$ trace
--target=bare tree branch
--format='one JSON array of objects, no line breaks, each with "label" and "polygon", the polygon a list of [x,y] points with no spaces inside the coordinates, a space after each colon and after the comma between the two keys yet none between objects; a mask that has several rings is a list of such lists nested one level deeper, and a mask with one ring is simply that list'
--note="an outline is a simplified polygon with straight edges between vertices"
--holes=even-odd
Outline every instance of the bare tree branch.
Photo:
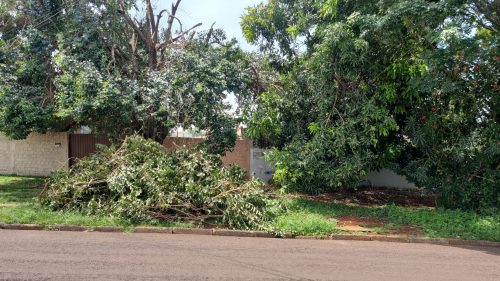
[{"label": "bare tree branch", "polygon": [[119,0],[119,5],[120,7],[119,12],[123,15],[125,19],[128,23],[145,43],[147,43],[149,42],[147,37],[145,36],[143,32],[139,27],[135,21],[131,18],[126,9],[125,4],[123,0]]},{"label": "bare tree branch", "polygon": [[[481,26],[486,27],[484,28],[496,30],[500,29],[500,1],[493,1],[479,0],[474,3],[476,12],[492,25],[489,26],[481,22],[479,22]],[[482,19],[478,19],[479,21]]]},{"label": "bare tree branch", "polygon": [[210,43],[209,42],[213,34],[214,28],[214,26],[216,22],[214,22],[211,26],[205,40],[206,43]]},{"label": "bare tree branch", "polygon": [[174,20],[175,17],[179,6],[182,0],[176,0],[178,1],[174,4],[172,4],[172,7],[169,19],[168,20],[167,28],[166,32],[167,36],[167,41],[173,40],[172,39],[172,31]]},{"label": "bare tree branch", "polygon": [[147,0],[147,20],[151,29],[153,35],[155,31],[156,30],[155,19],[153,11],[153,6],[152,8],[151,0]]},{"label": "bare tree branch", "polygon": [[168,11],[169,10],[165,9],[161,11],[160,12],[157,17],[155,26],[156,28],[155,33],[153,34],[155,38],[157,38],[159,31],[159,29],[160,21],[162,17],[164,12],[168,13]]},{"label": "bare tree branch", "polygon": [[[137,55],[137,37],[143,42],[147,50],[148,66],[153,69],[157,69],[161,67],[165,49],[170,45],[175,43],[196,28],[202,25],[200,22],[186,31],[183,30],[182,22],[176,16],[179,6],[182,0],[176,0],[176,2],[172,3],[171,12],[164,8],[155,18],[153,6],[151,0],[146,0],[146,20],[145,25],[136,21],[136,19],[131,17],[127,10],[127,7],[124,0],[118,0],[119,7],[119,11],[123,16],[129,26],[133,29],[134,33],[129,43],[133,57],[133,63],[137,63],[137,58],[134,57]],[[160,35],[160,21],[164,13],[169,14],[165,35],[164,42],[161,42]],[[180,31],[174,39],[172,31],[175,20],[180,24]],[[211,29],[210,33],[214,31]]]},{"label": "bare tree branch", "polygon": [[172,42],[176,42],[177,40],[190,32],[198,27],[202,25],[202,23],[199,23],[195,25],[189,29],[179,34],[179,35],[172,39]]}]

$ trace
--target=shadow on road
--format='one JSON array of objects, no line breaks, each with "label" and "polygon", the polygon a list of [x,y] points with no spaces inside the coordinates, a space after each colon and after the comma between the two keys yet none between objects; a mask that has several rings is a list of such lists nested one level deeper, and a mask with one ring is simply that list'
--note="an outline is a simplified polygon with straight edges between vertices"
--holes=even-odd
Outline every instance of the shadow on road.
[{"label": "shadow on road", "polygon": [[449,247],[451,247],[460,248],[469,250],[482,252],[488,254],[496,256],[500,256],[500,247],[487,247],[469,246],[463,246],[453,245]]}]

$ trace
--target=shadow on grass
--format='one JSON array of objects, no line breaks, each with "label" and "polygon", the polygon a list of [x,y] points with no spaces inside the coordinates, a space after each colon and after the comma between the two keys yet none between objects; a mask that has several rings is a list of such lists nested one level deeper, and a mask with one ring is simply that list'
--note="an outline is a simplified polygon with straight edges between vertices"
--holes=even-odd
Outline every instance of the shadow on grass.
[{"label": "shadow on grass", "polygon": [[44,182],[44,178],[32,177],[28,177],[0,176],[0,203],[26,203],[33,202],[36,198],[41,190]]}]

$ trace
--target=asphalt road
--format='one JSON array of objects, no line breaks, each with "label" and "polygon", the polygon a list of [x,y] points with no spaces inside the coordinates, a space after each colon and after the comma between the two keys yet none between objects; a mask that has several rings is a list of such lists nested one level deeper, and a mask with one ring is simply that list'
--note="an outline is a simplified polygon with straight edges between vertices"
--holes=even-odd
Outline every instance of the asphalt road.
[{"label": "asphalt road", "polygon": [[473,280],[500,280],[500,248],[464,248],[419,244],[389,243],[379,242],[293,240],[182,235],[59,232],[0,230],[0,280],[276,280],[404,280]]}]

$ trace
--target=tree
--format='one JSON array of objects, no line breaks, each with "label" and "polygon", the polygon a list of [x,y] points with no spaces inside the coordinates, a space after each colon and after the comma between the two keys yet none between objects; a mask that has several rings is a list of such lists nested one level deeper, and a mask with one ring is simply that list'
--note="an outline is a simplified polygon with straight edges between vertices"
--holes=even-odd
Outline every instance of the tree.
[{"label": "tree", "polygon": [[[118,0],[119,13],[122,14],[128,25],[132,28],[133,32],[129,42],[132,51],[135,55],[137,51],[137,40],[140,39],[146,50],[148,59],[148,65],[150,69],[155,70],[160,69],[164,62],[164,57],[166,49],[175,44],[182,44],[187,42],[184,36],[189,35],[192,30],[202,25],[202,23],[197,24],[187,30],[183,30],[182,22],[176,16],[181,0],[176,0],[175,5],[173,2],[170,11],[164,9],[155,16],[151,0],[145,0],[146,14],[145,18],[140,21],[131,17],[128,11],[128,6],[124,0]],[[168,14],[167,27],[161,30],[161,19],[166,12]],[[174,36],[173,29],[175,20],[179,23],[180,30],[178,35]],[[211,39],[209,34],[207,41]]]},{"label": "tree", "polygon": [[500,107],[498,84],[499,64],[499,39],[495,1],[463,1],[459,0],[415,1],[398,0],[377,2],[365,1],[274,0],[248,9],[243,18],[242,26],[247,40],[261,46],[261,50],[267,53],[275,69],[281,72],[283,87],[272,88],[260,98],[250,117],[248,131],[252,137],[270,140],[275,149],[267,156],[276,167],[275,179],[289,189],[316,192],[356,186],[367,171],[386,167],[395,169],[420,185],[439,192],[443,206],[476,209],[498,207],[500,203],[500,149],[496,138],[500,133],[498,114],[494,111]]},{"label": "tree", "polygon": [[241,100],[254,95],[254,74],[251,70],[249,56],[238,47],[236,41],[227,39],[222,30],[212,28],[207,31],[195,31],[201,24],[185,29],[177,15],[181,0],[174,2],[169,10],[161,10],[156,15],[151,1],[94,0],[90,1],[69,0],[31,1],[9,1],[1,6],[1,19],[8,24],[0,26],[0,73],[2,81],[0,88],[0,131],[13,138],[25,138],[29,133],[66,130],[83,125],[88,125],[97,133],[110,135],[116,138],[136,133],[161,143],[175,126],[194,126],[209,133],[207,145],[219,153],[232,146],[236,138],[235,127],[237,120],[225,112],[228,107],[224,100],[228,93],[233,93]]}]

